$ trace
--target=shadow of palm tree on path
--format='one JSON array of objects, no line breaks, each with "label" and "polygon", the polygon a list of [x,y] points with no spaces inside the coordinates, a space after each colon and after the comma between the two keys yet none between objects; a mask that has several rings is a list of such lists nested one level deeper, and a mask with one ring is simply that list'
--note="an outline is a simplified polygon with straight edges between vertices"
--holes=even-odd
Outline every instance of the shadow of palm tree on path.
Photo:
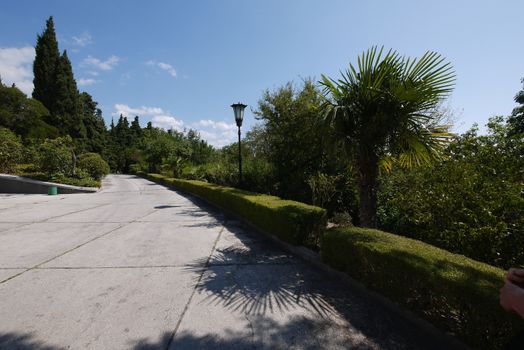
[{"label": "shadow of palm tree on path", "polygon": [[208,263],[203,259],[197,260],[185,269],[198,273],[196,290],[207,295],[205,299],[210,303],[221,304],[229,311],[240,312],[247,314],[263,314],[277,312],[284,312],[296,309],[302,309],[311,311],[321,317],[331,317],[338,316],[338,312],[329,303],[322,292],[315,287],[308,278],[304,266],[300,262],[288,259],[286,255],[281,254],[258,257],[247,247],[229,247],[221,249],[217,249]]}]

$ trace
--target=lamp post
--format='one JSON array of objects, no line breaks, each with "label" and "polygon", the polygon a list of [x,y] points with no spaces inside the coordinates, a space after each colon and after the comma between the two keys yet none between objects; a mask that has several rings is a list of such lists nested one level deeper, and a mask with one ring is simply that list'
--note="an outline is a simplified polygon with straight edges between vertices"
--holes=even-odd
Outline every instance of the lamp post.
[{"label": "lamp post", "polygon": [[239,173],[239,184],[243,183],[242,182],[242,169],[241,146],[241,128],[243,120],[244,114],[245,105],[239,102],[230,106],[233,108],[236,124],[238,128],[238,151]]}]

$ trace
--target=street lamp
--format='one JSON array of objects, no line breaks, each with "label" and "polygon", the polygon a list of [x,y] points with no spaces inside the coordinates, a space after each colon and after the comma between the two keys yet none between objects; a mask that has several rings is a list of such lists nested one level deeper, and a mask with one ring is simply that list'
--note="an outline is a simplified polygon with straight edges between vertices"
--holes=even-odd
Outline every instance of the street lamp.
[{"label": "street lamp", "polygon": [[242,169],[241,146],[241,128],[243,120],[244,114],[245,105],[239,102],[230,106],[234,109],[234,113],[236,124],[238,128],[238,153],[239,169],[239,182],[241,185],[242,181]]}]

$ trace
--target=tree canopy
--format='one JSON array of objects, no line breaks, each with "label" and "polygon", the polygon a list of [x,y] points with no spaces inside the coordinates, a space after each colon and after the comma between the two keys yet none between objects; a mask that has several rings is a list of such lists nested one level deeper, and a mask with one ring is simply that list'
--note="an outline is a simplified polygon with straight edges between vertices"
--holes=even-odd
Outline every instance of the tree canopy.
[{"label": "tree canopy", "polygon": [[419,59],[406,58],[391,50],[384,54],[383,48],[373,47],[359,56],[357,66],[351,65],[338,81],[322,76],[322,84],[325,89],[326,100],[323,106],[326,122],[344,143],[348,154],[358,170],[360,195],[360,223],[364,226],[376,227],[376,196],[379,165],[381,161],[390,167],[394,159],[400,165],[410,167],[429,162],[437,157],[451,136],[446,125],[435,125],[432,110],[452,91],[455,76],[449,62],[434,52],[427,52]]}]

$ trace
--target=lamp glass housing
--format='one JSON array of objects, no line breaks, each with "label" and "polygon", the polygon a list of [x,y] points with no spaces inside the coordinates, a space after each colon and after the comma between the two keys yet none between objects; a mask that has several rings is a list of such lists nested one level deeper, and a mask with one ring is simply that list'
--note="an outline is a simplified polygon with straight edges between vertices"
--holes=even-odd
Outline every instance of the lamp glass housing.
[{"label": "lamp glass housing", "polygon": [[235,120],[238,127],[241,127],[242,125],[244,114],[244,110],[247,105],[245,105],[239,102],[240,103],[238,103],[231,105],[234,111]]}]

